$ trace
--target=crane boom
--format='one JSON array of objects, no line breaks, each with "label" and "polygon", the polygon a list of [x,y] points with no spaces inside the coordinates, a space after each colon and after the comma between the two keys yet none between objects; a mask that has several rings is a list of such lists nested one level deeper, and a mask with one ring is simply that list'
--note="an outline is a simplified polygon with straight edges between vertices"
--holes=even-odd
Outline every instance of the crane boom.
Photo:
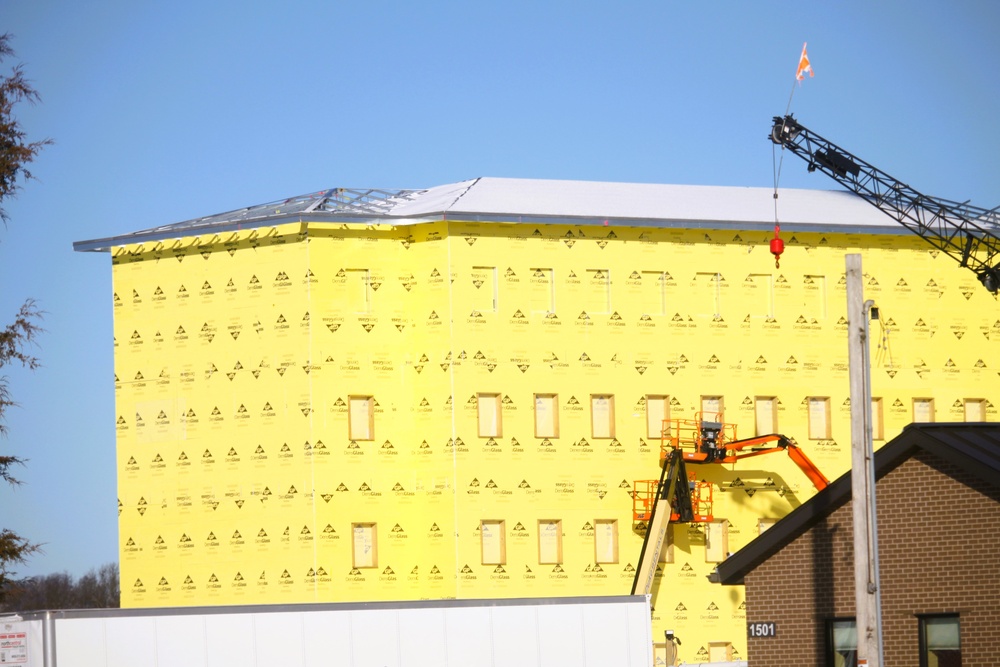
[{"label": "crane boom", "polygon": [[925,195],[804,127],[791,115],[774,117],[770,137],[771,141],[789,150],[808,163],[809,172],[819,170],[858,195],[911,231],[974,272],[980,281],[994,295],[1000,287],[1000,207],[989,209]]}]

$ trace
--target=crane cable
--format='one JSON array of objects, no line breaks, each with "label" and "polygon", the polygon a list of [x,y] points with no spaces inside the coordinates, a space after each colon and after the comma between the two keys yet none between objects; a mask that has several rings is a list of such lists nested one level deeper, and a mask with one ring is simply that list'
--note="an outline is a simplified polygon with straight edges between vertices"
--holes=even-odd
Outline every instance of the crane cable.
[{"label": "crane cable", "polygon": [[773,181],[774,187],[773,191],[774,209],[774,235],[770,243],[770,252],[775,256],[775,268],[780,269],[780,257],[784,250],[784,243],[780,236],[780,226],[778,214],[778,185],[780,177],[781,167],[783,163],[784,147],[782,146],[781,158],[776,158],[775,152],[777,148],[772,141],[772,159]]},{"label": "crane cable", "polygon": [[[775,224],[774,229],[774,235],[770,242],[770,252],[775,256],[775,268],[780,269],[780,257],[784,250],[784,242],[780,237],[780,226],[778,212],[778,186],[784,153],[783,143],[781,157],[776,159],[775,154],[775,143],[772,136],[772,163],[774,190],[773,191]],[[795,82],[793,82],[788,102],[786,108],[785,117],[788,117],[797,83],[804,71],[808,71],[811,78],[813,74],[806,52],[806,44],[804,44],[796,73]]]}]

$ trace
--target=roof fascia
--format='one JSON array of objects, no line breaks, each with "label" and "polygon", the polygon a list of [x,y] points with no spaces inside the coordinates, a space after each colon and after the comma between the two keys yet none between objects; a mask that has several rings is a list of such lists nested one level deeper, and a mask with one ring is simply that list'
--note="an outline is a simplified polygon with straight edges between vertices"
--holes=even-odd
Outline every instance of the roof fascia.
[{"label": "roof fascia", "polygon": [[[184,228],[168,226],[117,236],[74,242],[73,249],[79,252],[107,252],[113,247],[130,244],[181,238],[201,234],[240,231],[291,223],[352,224],[406,226],[443,221],[483,223],[557,225],[609,228],[613,226],[658,229],[726,229],[770,232],[774,223],[761,221],[755,222],[723,220],[689,220],[527,215],[443,211],[409,217],[344,215],[333,213],[315,212],[304,214],[268,216],[254,219],[194,225]],[[905,236],[910,233],[901,226],[873,226],[845,225],[831,228],[827,225],[791,222],[782,224],[785,232],[820,232],[846,234]]]}]

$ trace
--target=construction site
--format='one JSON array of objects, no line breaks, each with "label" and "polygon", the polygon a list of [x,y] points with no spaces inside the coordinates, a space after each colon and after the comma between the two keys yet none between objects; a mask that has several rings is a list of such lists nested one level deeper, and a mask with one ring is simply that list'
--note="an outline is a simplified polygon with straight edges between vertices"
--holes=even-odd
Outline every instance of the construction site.
[{"label": "construction site", "polygon": [[[650,595],[653,656],[666,665],[670,632],[682,663],[746,663],[748,616],[741,589],[708,581],[716,566],[851,468],[851,437],[844,255],[863,254],[865,294],[878,308],[871,325],[871,430],[876,449],[912,422],[996,420],[1000,342],[993,250],[969,231],[958,239],[965,263],[855,192],[782,190],[781,248],[775,248],[774,193],[770,189],[483,178],[418,190],[332,189],[105,239],[78,242],[76,250],[106,252],[111,256],[122,606],[134,608]],[[986,252],[983,270],[969,263]]]}]

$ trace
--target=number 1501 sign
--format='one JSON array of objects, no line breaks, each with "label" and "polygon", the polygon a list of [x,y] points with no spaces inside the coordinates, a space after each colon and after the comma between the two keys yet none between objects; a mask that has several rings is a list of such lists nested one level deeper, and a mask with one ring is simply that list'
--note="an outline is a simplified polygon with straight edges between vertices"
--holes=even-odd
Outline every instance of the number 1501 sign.
[{"label": "number 1501 sign", "polygon": [[772,638],[776,636],[776,624],[773,622],[749,622],[747,628],[747,633],[749,637],[756,638]]}]

